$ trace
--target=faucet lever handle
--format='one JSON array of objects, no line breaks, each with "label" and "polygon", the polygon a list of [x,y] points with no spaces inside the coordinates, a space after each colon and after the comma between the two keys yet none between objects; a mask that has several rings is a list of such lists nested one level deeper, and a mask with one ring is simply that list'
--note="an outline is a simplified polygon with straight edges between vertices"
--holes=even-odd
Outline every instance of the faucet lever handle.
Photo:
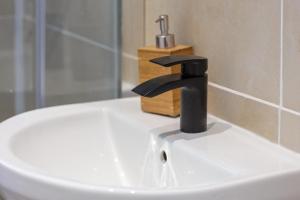
[{"label": "faucet lever handle", "polygon": [[192,76],[204,76],[208,68],[208,62],[207,58],[191,55],[171,55],[173,56],[168,56],[157,58],[150,60],[151,62],[165,67],[169,67],[174,65],[181,64],[182,66],[182,73],[183,75]]}]

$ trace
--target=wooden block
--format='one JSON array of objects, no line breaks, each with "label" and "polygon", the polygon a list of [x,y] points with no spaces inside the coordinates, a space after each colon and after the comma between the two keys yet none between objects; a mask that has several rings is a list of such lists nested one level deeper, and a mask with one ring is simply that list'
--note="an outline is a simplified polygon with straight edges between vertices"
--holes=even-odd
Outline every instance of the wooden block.
[{"label": "wooden block", "polygon": [[[164,75],[180,73],[181,71],[181,66],[179,65],[174,66],[170,67],[163,67],[159,65],[150,62],[150,60],[156,58],[165,56],[176,55],[193,55],[193,50],[191,46],[177,45],[176,47],[168,49],[159,49],[154,46],[149,46],[142,48],[138,49],[139,63],[139,79],[141,83],[153,78]],[[146,112],[153,113],[175,117],[180,115],[180,89],[176,89],[151,98],[145,97],[141,97],[141,104],[142,110]]]}]

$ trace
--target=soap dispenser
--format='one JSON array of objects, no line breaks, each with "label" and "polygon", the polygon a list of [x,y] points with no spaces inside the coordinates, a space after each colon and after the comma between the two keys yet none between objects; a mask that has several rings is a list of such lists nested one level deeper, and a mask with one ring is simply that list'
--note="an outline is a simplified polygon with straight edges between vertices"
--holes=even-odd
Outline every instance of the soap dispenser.
[{"label": "soap dispenser", "polygon": [[[159,24],[160,30],[160,34],[155,36],[156,45],[152,45],[144,47],[138,49],[139,65],[139,79],[140,83],[141,83],[159,76],[173,74],[181,73],[181,69],[180,65],[170,68],[163,68],[156,64],[149,61],[153,59],[165,56],[178,55],[193,55],[193,50],[192,46],[186,45],[175,45],[175,35],[170,33],[169,32],[169,19],[168,15],[160,15],[155,22]],[[141,107],[144,112],[146,112],[169,116],[176,117],[180,115],[180,89],[176,89],[162,94],[152,98],[145,97],[141,97]]]},{"label": "soap dispenser", "polygon": [[174,48],[175,46],[175,38],[174,34],[169,34],[169,28],[168,15],[160,15],[158,19],[155,22],[160,24],[160,29],[161,33],[158,35],[156,35],[156,47],[159,48],[165,49],[168,48]]}]

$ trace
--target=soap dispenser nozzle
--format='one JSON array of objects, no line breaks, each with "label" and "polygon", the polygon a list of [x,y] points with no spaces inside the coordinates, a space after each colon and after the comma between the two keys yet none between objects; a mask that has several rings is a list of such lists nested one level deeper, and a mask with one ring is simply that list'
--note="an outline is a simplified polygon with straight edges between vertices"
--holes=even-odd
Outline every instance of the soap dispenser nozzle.
[{"label": "soap dispenser nozzle", "polygon": [[159,21],[160,25],[160,29],[161,33],[162,34],[156,35],[156,47],[159,48],[171,48],[175,46],[175,41],[174,34],[170,34],[168,33],[169,29],[169,26],[168,15],[160,15],[158,19],[154,22],[158,23]]}]

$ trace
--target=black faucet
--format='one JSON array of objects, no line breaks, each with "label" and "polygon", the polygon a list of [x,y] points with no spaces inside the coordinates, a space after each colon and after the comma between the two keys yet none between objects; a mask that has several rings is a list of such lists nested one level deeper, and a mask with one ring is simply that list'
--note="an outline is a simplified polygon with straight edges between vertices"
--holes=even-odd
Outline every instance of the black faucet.
[{"label": "black faucet", "polygon": [[181,74],[175,74],[160,76],[147,81],[135,87],[132,91],[142,96],[147,97],[153,97],[170,90],[182,87],[181,94],[181,108],[180,131],[188,133],[194,133],[203,132],[207,130],[207,89],[208,79],[206,71],[208,67],[207,64],[208,63],[207,59],[202,57],[196,56],[166,56],[151,60],[151,62],[161,65],[165,67],[169,67],[177,64],[181,64]]}]

